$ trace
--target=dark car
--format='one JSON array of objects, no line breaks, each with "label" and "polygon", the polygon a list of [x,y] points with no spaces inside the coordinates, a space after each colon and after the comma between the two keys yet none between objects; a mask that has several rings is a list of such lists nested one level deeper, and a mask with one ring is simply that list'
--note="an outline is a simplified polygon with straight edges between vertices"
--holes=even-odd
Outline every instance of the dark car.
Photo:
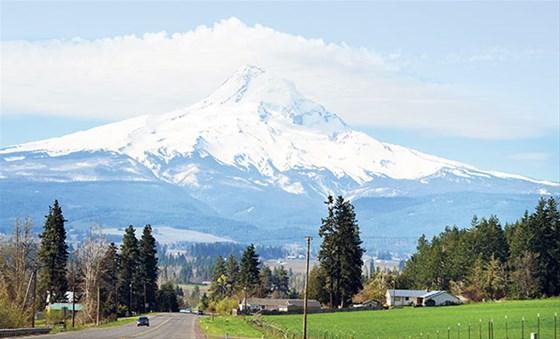
[{"label": "dark car", "polygon": [[197,311],[197,315],[204,315],[204,314],[203,310],[198,309],[200,310]]},{"label": "dark car", "polygon": [[137,326],[150,326],[148,317],[142,316],[138,318],[137,322]]}]

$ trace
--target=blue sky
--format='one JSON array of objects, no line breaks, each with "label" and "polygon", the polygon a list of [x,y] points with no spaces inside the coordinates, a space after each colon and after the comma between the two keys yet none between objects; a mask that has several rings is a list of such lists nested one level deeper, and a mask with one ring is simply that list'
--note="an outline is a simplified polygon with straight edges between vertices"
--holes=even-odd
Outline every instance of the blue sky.
[{"label": "blue sky", "polygon": [[[1,33],[3,56],[1,134],[0,144],[4,146],[59,135],[147,112],[157,112],[192,103],[205,96],[240,63],[247,60],[264,65],[294,81],[303,92],[342,116],[351,125],[380,139],[489,169],[560,181],[560,131],[559,95],[560,89],[559,2],[367,2],[353,3],[331,2],[203,3],[163,2],[24,2],[2,1]],[[251,51],[228,52],[218,46],[200,46],[205,39],[224,45],[230,40],[243,39],[245,35]],[[141,57],[148,43],[156,47],[163,68],[150,68]],[[177,60],[181,42],[186,40],[195,49],[209,51],[209,59],[191,57],[188,51]],[[112,53],[110,60],[118,60],[109,66],[104,58],[109,52],[125,55],[125,68]],[[274,46],[264,45],[260,37],[268,34]],[[127,73],[128,62],[137,62],[132,73]],[[167,35],[153,37],[143,35],[162,31]],[[138,40],[114,39],[133,34]],[[191,32],[180,38],[173,38],[173,34]],[[205,24],[211,32],[196,29]],[[160,88],[167,93],[164,97],[154,89]],[[301,46],[301,51],[294,51],[294,46]],[[157,83],[156,88],[144,83]]]}]

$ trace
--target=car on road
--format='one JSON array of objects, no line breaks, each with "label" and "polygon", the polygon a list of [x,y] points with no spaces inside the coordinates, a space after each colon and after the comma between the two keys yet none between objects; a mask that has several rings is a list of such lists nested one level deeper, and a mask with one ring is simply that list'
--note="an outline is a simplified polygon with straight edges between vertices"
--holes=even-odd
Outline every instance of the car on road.
[{"label": "car on road", "polygon": [[192,313],[192,312],[191,308],[183,308],[178,311],[181,313]]},{"label": "car on road", "polygon": [[137,321],[137,326],[145,326],[149,327],[150,326],[148,317],[144,316],[140,316]]},{"label": "car on road", "polygon": [[200,310],[197,311],[197,315],[204,315],[204,314],[203,310],[198,309]]}]

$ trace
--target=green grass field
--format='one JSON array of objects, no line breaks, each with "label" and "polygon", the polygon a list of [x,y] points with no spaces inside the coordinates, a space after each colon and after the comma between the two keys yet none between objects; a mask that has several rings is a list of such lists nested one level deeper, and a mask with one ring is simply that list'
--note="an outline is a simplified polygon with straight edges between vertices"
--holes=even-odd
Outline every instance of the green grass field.
[{"label": "green grass field", "polygon": [[[310,338],[384,338],[438,338],[437,331],[439,331],[439,338],[446,339],[449,326],[451,338],[468,338],[468,328],[471,323],[471,338],[479,338],[479,324],[482,319],[482,338],[488,338],[488,321],[493,319],[494,338],[499,339],[506,338],[506,317],[507,315],[508,338],[521,338],[522,317],[525,317],[524,328],[524,338],[529,338],[529,332],[537,332],[537,314],[540,314],[540,339],[554,339],[554,313],[560,313],[560,298],[542,300],[524,301],[511,301],[443,307],[421,308],[407,308],[379,311],[367,311],[312,314],[308,317],[309,330]],[[264,316],[265,321],[282,328],[290,330],[293,334],[301,333],[302,315],[283,315],[278,316]],[[557,338],[560,339],[560,329],[557,329]]]},{"label": "green grass field", "polygon": [[263,337],[263,333],[254,328],[246,322],[244,321],[243,317],[223,316],[216,316],[213,320],[209,317],[205,317],[199,318],[200,327],[206,335],[219,336],[224,337],[226,333],[230,337],[259,338]]}]

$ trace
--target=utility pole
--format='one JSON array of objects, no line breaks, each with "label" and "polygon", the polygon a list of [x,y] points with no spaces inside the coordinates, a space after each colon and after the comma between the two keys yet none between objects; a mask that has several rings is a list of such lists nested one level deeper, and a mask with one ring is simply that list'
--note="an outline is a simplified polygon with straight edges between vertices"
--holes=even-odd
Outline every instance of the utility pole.
[{"label": "utility pole", "polygon": [[32,290],[33,290],[32,309],[32,316],[31,325],[33,329],[35,326],[36,303],[36,290],[37,272],[37,268],[35,267],[32,274],[33,276],[33,286]]},{"label": "utility pole", "polygon": [[72,328],[76,327],[75,326],[75,298],[76,300],[75,293],[75,282],[76,276],[75,278],[75,273],[73,270],[72,275]]},{"label": "utility pole", "polygon": [[96,320],[96,326],[99,326],[100,318],[100,288],[98,284],[97,289],[97,295]]},{"label": "utility pole", "polygon": [[307,320],[308,292],[309,272],[310,250],[310,244],[312,237],[308,236],[305,237],[306,243],[306,273],[305,277],[304,296],[304,306],[303,329],[303,339],[307,339]]}]

